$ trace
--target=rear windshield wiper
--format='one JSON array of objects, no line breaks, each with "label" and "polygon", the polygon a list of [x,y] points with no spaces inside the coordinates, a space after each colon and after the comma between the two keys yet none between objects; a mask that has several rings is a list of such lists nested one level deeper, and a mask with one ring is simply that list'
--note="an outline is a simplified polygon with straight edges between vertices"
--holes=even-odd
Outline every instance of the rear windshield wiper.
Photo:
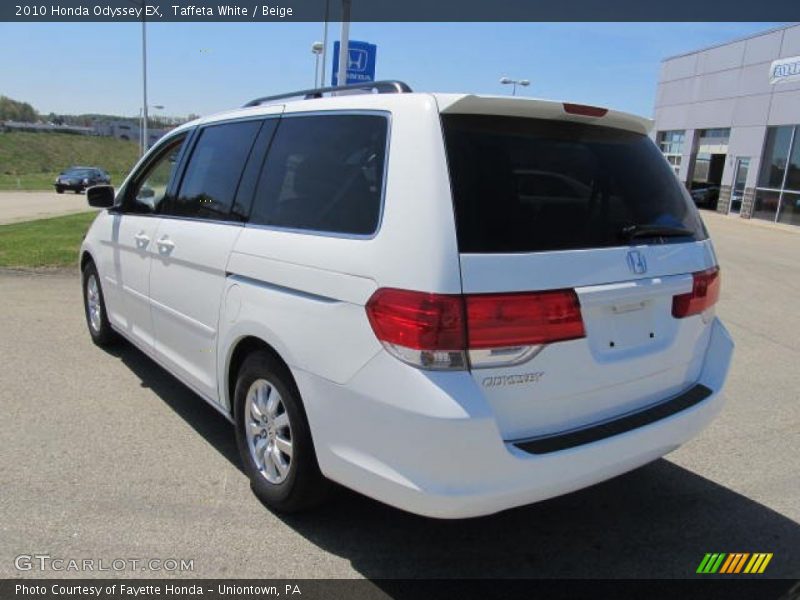
[{"label": "rear windshield wiper", "polygon": [[677,237],[694,236],[695,232],[689,229],[681,227],[676,227],[653,224],[645,225],[639,225],[635,224],[622,228],[619,233],[620,237],[627,240],[646,237]]}]

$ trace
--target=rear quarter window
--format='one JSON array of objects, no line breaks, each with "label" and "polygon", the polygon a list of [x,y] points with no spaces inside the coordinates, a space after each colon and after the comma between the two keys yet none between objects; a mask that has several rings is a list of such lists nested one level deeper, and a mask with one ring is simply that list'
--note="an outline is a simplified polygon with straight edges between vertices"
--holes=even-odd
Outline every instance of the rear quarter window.
[{"label": "rear quarter window", "polygon": [[388,125],[388,117],[381,115],[330,114],[313,116],[288,116],[281,119],[271,145],[259,179],[250,221],[257,224],[327,233],[358,235],[372,235],[377,229],[381,208]]},{"label": "rear quarter window", "polygon": [[596,125],[525,118],[476,115],[442,115],[460,252],[472,253],[530,252],[619,246],[629,244],[623,232],[632,226],[656,226],[686,229],[686,236],[641,238],[635,243],[687,242],[706,238],[705,230],[688,195],[652,141],[645,135]]}]

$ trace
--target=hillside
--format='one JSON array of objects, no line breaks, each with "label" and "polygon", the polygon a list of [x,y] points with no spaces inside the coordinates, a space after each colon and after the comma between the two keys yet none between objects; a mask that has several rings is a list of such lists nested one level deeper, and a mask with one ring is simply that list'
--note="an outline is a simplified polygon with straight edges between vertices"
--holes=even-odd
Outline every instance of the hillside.
[{"label": "hillside", "polygon": [[106,170],[111,174],[112,184],[119,185],[138,158],[138,147],[135,142],[119,140],[107,137],[86,136],[51,133],[9,132],[0,134],[0,190],[19,189],[52,189],[52,183],[59,172],[72,165],[97,166]]}]

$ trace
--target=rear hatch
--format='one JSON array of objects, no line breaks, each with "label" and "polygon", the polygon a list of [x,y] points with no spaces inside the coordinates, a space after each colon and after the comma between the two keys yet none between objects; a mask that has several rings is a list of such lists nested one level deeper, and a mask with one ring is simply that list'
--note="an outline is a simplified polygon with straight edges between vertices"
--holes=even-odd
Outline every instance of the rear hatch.
[{"label": "rear hatch", "polygon": [[505,440],[523,439],[583,427],[658,403],[689,388],[699,375],[708,341],[711,310],[701,297],[720,282],[712,247],[694,204],[646,133],[646,121],[589,107],[536,102],[529,104],[468,97],[441,110],[455,212],[463,288],[466,297],[470,371],[492,406]]}]

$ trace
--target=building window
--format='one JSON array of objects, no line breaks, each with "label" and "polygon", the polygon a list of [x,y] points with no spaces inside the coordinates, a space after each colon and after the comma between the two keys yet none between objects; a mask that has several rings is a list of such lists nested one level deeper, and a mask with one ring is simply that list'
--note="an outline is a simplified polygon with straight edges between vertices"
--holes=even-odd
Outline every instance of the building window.
[{"label": "building window", "polygon": [[705,187],[711,185],[719,187],[721,182],[727,153],[730,134],[730,128],[703,129],[698,132],[698,143],[697,150],[694,160],[694,167],[691,179],[693,188],[698,186]]},{"label": "building window", "polygon": [[714,129],[707,129],[702,131],[700,135],[701,139],[706,138],[710,140],[719,139],[721,144],[727,144],[730,133],[730,128],[718,128]]},{"label": "building window", "polygon": [[800,225],[800,126],[779,126],[768,128],[764,148],[756,191],[752,217],[796,225]]},{"label": "building window", "polygon": [[661,151],[671,166],[677,176],[679,173],[685,135],[685,130],[674,130],[672,131],[663,131],[658,133],[657,138],[657,143]]}]

